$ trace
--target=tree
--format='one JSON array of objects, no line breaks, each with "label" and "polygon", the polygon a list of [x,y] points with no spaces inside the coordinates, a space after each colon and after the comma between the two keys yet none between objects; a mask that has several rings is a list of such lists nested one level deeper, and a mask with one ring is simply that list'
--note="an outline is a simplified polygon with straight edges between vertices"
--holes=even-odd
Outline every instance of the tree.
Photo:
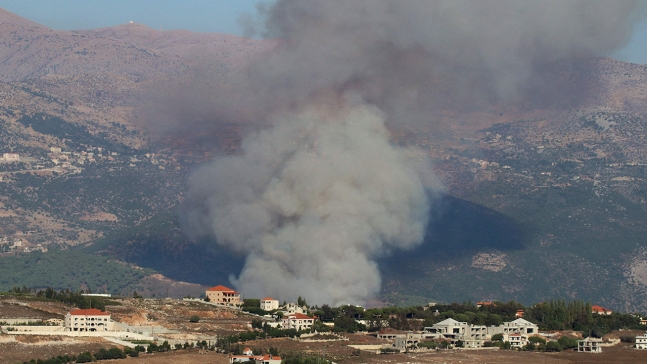
[{"label": "tree", "polygon": [[577,347],[578,345],[577,341],[574,339],[570,337],[566,336],[561,336],[563,337],[559,338],[558,342],[562,347],[563,349],[567,349]]},{"label": "tree", "polygon": [[78,355],[76,361],[78,363],[83,363],[92,362],[94,359],[91,353],[89,352],[83,352]]},{"label": "tree", "polygon": [[502,341],[503,339],[503,334],[499,333],[497,334],[492,335],[491,340],[494,341]]},{"label": "tree", "polygon": [[190,322],[194,323],[198,323],[200,319],[201,318],[197,315],[192,315],[189,320]]},{"label": "tree", "polygon": [[543,338],[536,336],[530,336],[528,339],[528,341],[534,343],[532,344],[537,344],[541,343],[542,344],[546,344],[546,340]]},{"label": "tree", "polygon": [[562,348],[560,344],[556,341],[549,341],[546,345],[546,351],[553,352],[558,352],[562,350]]}]

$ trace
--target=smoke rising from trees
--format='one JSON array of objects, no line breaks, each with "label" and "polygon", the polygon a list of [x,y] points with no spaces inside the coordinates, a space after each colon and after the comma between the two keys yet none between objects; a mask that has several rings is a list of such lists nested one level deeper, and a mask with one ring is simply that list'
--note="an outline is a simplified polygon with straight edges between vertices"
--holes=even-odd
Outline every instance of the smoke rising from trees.
[{"label": "smoke rising from trees", "polygon": [[242,274],[231,281],[246,294],[274,296],[288,300],[300,295],[315,303],[363,303],[380,291],[380,276],[374,259],[392,249],[413,247],[423,240],[430,205],[417,170],[430,167],[426,161],[414,158],[415,150],[399,148],[389,143],[388,125],[430,123],[437,108],[524,100],[535,96],[550,79],[546,70],[555,62],[608,54],[629,42],[635,23],[643,17],[644,3],[637,1],[546,0],[533,2],[510,0],[392,1],[378,0],[326,1],[306,0],[280,0],[270,6],[258,6],[263,28],[252,30],[279,41],[274,51],[252,63],[238,79],[238,84],[213,91],[212,105],[221,118],[231,114],[250,122],[264,122],[271,127],[245,138],[241,150],[243,155],[220,157],[196,171],[191,178],[185,218],[193,234],[213,234],[219,243],[248,256]]}]

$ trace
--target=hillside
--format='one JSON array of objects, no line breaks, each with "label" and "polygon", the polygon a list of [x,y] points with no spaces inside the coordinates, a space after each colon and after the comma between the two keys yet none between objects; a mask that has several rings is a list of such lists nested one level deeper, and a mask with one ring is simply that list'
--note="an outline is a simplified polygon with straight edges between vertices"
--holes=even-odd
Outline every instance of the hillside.
[{"label": "hillside", "polygon": [[[193,104],[164,105],[149,101],[156,92],[179,93],[172,85],[192,86],[201,77],[216,85],[233,83],[245,64],[276,46],[274,42],[251,40],[227,35],[154,30],[135,23],[108,28],[73,32],[54,31],[0,9],[0,144],[3,152],[20,153],[20,160],[0,162],[0,253],[3,259],[23,259],[25,253],[72,247],[154,269],[168,278],[208,285],[227,282],[229,275],[238,273],[244,258],[228,253],[213,241],[190,241],[182,232],[178,214],[191,168],[217,154],[237,153],[246,126],[213,122],[209,107],[192,109]],[[647,67],[605,58],[555,64],[552,98],[524,104],[502,104],[469,109],[443,109],[429,116],[431,123],[415,128],[391,129],[393,143],[416,146],[434,162],[433,174],[443,182],[442,197],[432,202],[433,217],[424,243],[413,250],[382,258],[383,302],[397,303],[400,298],[443,301],[518,300],[527,303],[556,298],[581,298],[616,309],[647,311],[647,212],[646,207],[647,153],[644,136],[647,125]],[[156,115],[173,118],[193,113],[206,129],[188,127],[169,135],[149,128],[146,119]],[[209,93],[201,82],[195,94]]]}]

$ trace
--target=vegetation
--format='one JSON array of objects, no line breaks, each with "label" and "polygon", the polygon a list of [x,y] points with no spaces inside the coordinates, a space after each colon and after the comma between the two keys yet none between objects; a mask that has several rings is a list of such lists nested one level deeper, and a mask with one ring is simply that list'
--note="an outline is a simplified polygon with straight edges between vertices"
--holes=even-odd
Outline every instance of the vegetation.
[{"label": "vegetation", "polygon": [[108,349],[103,348],[93,354],[86,352],[81,353],[77,356],[71,355],[64,355],[50,358],[45,360],[41,359],[35,360],[33,359],[22,364],[54,364],[77,363],[85,363],[103,360],[120,359],[124,359],[128,356],[137,357],[140,351],[134,349],[126,348],[123,351],[116,347]]},{"label": "vegetation", "polygon": [[94,292],[101,290],[112,293],[118,293],[155,271],[136,269],[124,264],[112,261],[106,257],[98,256],[72,250],[52,250],[46,253],[38,251],[15,257],[6,256],[0,257],[0,290],[7,291],[18,285],[39,288],[51,287],[58,290],[67,289],[75,290],[79,289],[84,285]]}]

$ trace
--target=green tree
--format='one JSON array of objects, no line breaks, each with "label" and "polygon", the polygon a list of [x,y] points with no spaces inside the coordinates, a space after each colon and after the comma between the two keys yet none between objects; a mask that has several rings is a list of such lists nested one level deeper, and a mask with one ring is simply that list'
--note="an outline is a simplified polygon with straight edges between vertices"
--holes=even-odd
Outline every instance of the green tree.
[{"label": "green tree", "polygon": [[567,336],[563,336],[559,338],[558,342],[562,347],[563,349],[567,349],[574,348],[578,346],[577,340]]},{"label": "green tree", "polygon": [[197,315],[192,315],[189,320],[190,322],[194,323],[198,323],[200,321],[200,317]]},{"label": "green tree", "polygon": [[560,344],[556,341],[548,341],[550,342],[546,343],[546,351],[553,352],[558,352],[562,350],[562,348]]},{"label": "green tree", "polygon": [[499,333],[492,335],[491,340],[494,341],[502,341],[503,339],[503,335],[502,333]]},{"label": "green tree", "polygon": [[534,343],[532,344],[537,344],[541,343],[542,344],[546,344],[546,340],[543,338],[536,336],[530,336],[528,339],[528,341]]}]

